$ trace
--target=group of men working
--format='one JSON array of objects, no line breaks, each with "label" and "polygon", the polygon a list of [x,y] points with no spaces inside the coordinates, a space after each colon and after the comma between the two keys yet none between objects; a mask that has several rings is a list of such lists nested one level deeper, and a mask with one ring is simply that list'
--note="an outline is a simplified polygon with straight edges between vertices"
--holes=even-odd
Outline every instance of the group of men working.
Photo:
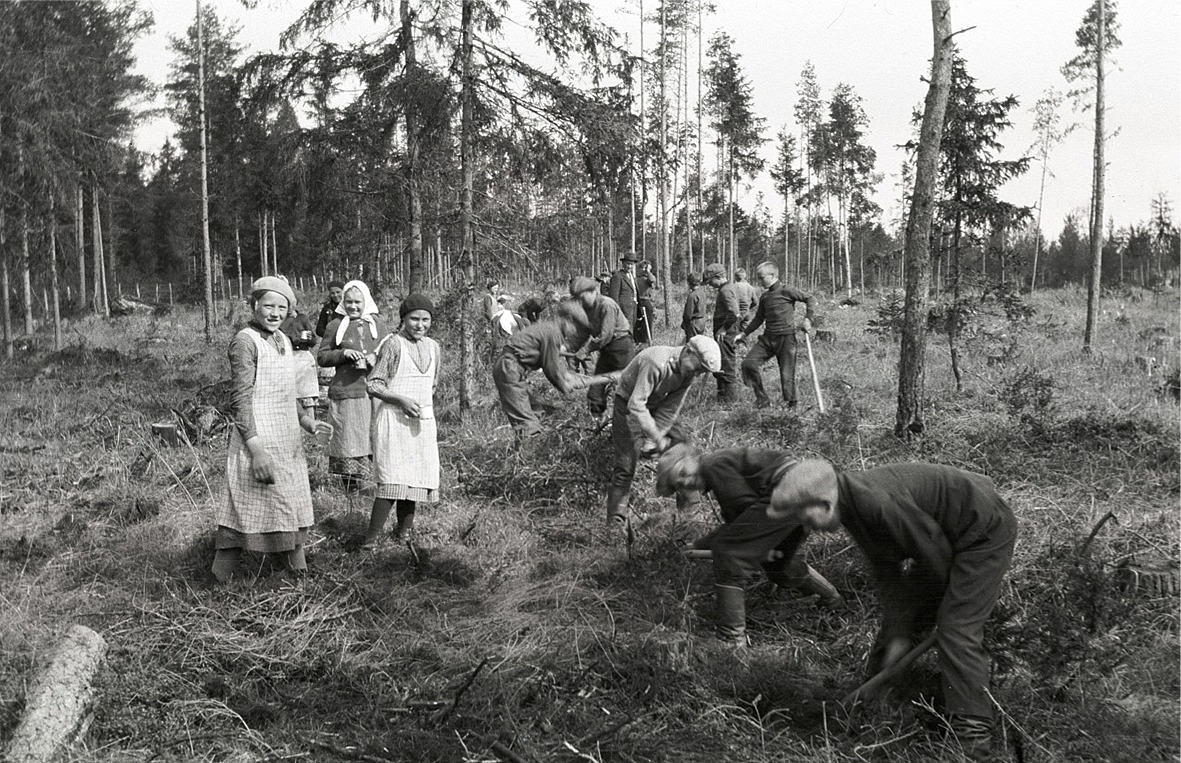
[{"label": "group of men working", "polygon": [[[615,384],[611,405],[613,460],[606,504],[608,526],[633,541],[629,494],[640,458],[658,457],[657,492],[677,496],[678,509],[696,504],[704,493],[712,493],[721,510],[724,525],[695,544],[694,552],[710,556],[714,565],[717,635],[729,643],[746,644],[744,588],[761,569],[775,585],[800,590],[832,605],[843,601],[836,589],[805,561],[801,550],[809,532],[846,529],[868,558],[882,595],[885,616],[867,663],[872,675],[912,661],[919,635],[929,630],[939,651],[945,705],[956,737],[969,756],[986,757],[991,744],[993,711],[988,693],[989,659],[983,645],[983,627],[997,600],[1012,554],[1017,530],[1014,516],[987,477],[936,464],[899,464],[860,471],[840,471],[826,461],[800,461],[781,451],[733,448],[706,454],[696,447],[679,414],[695,378],[710,372],[717,378],[719,400],[732,403],[738,393],[737,352],[759,328],[763,330],[742,361],[742,377],[761,407],[771,404],[761,378],[761,366],[773,357],[779,362],[783,400],[795,408],[795,304],[806,305],[802,328],[809,331],[816,306],[811,296],[781,283],[776,265],[763,262],[754,273],[764,289],[760,297],[739,271],[731,282],[720,264],[707,265],[703,279],[713,290],[712,337],[707,330],[711,295],[692,276],[683,316],[684,345],[646,347],[637,352],[633,322],[611,293],[622,288],[629,274],[626,261],[605,295],[596,280],[578,275],[570,281],[570,297],[552,304],[553,318],[525,327],[507,338],[492,368],[502,407],[521,443],[542,430],[530,403],[526,379],[537,369],[564,395],[588,387],[588,405],[595,414],[607,411],[606,387]],[[571,373],[562,352],[583,347],[600,353],[592,376]]]}]

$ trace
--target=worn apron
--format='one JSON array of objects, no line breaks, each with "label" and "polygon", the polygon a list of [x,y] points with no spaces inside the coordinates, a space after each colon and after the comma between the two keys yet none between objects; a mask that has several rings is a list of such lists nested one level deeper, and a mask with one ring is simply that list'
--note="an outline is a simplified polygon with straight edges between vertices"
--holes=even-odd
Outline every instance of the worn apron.
[{"label": "worn apron", "polygon": [[296,363],[289,339],[280,333],[286,353],[281,354],[255,330],[249,328],[241,330],[252,338],[258,352],[252,401],[257,435],[271,457],[275,482],[269,485],[256,481],[251,472],[251,458],[237,427],[231,427],[226,469],[228,495],[217,510],[217,523],[245,534],[293,532],[314,524],[307,464],[296,409]]},{"label": "worn apron", "polygon": [[373,480],[379,484],[394,484],[431,490],[438,490],[440,470],[437,443],[437,429],[433,406],[433,389],[438,359],[437,344],[429,339],[419,340],[429,349],[429,360],[425,369],[419,369],[413,358],[413,343],[398,334],[391,334],[384,341],[397,341],[402,345],[396,372],[388,382],[387,391],[411,398],[421,406],[420,418],[409,417],[398,404],[379,401],[372,421],[373,449]]}]

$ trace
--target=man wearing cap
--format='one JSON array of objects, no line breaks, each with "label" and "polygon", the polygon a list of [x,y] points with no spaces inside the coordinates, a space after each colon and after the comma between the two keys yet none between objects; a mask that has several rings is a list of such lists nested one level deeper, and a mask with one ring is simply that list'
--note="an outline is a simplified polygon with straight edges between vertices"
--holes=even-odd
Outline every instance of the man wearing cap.
[{"label": "man wearing cap", "polygon": [[717,373],[721,367],[720,351],[715,340],[705,336],[694,336],[684,347],[652,346],[638,353],[623,371],[615,392],[612,425],[612,441],[615,454],[607,500],[607,516],[610,526],[626,530],[630,540],[630,490],[639,457],[658,455],[677,442],[688,440],[690,436],[680,423],[679,416],[685,397],[697,376],[706,373]]},{"label": "man wearing cap", "polygon": [[948,466],[923,463],[888,464],[860,471],[839,471],[826,460],[806,460],[790,469],[774,490],[767,515],[785,524],[801,523],[815,531],[834,532],[844,528],[866,555],[879,587],[883,613],[881,628],[869,656],[867,675],[872,676],[900,661],[925,631],[934,630],[948,724],[967,753],[975,759],[988,759],[994,716],[993,703],[989,695],[990,661],[983,643],[984,629],[1000,593],[1011,562],[1017,535],[1017,520],[989,477]]},{"label": "man wearing cap", "polygon": [[761,569],[770,581],[782,588],[791,588],[819,596],[821,601],[830,604],[842,603],[841,595],[824,578],[807,564],[799,550],[808,534],[801,522],[787,523],[767,516],[773,492],[783,475],[798,460],[783,452],[765,449],[729,448],[705,454],[692,445],[678,444],[662,454],[657,471],[657,494],[664,495],[689,491],[712,492],[721,510],[724,525],[694,544],[696,549],[710,551],[715,574],[716,632],[720,639],[736,645],[746,644],[745,587]]},{"label": "man wearing cap", "polygon": [[770,261],[759,264],[756,273],[765,290],[759,301],[753,318],[736,340],[743,342],[761,326],[765,326],[764,332],[750,349],[742,364],[743,382],[753,390],[758,407],[765,407],[771,404],[762,380],[762,365],[773,357],[779,364],[782,397],[790,409],[797,406],[795,370],[796,342],[795,304],[802,303],[807,307],[802,326],[804,331],[810,331],[816,303],[812,296],[797,289],[785,286],[779,279],[779,269]]},{"label": "man wearing cap", "polygon": [[328,283],[328,299],[322,304],[316,325],[315,332],[318,337],[323,337],[329,324],[338,317],[336,310],[342,299],[344,282],[337,280],[333,280]]},{"label": "man wearing cap", "polygon": [[[595,376],[623,370],[635,355],[635,347],[631,332],[631,327],[618,304],[610,298],[601,294],[596,281],[586,276],[576,276],[571,280],[570,293],[585,309],[589,321],[591,337],[583,349],[589,352],[598,351],[598,356],[594,370]],[[590,412],[597,416],[607,411],[606,390],[604,385],[596,385],[589,389],[587,399]]]},{"label": "man wearing cap", "polygon": [[738,290],[734,283],[730,282],[721,263],[712,263],[706,266],[703,276],[708,284],[717,289],[713,318],[713,332],[721,353],[721,373],[718,377],[718,399],[723,402],[737,402],[739,387],[736,338],[741,332],[742,311]]},{"label": "man wearing cap", "polygon": [[619,305],[630,325],[634,328],[637,314],[638,296],[638,289],[635,275],[636,259],[634,253],[626,253],[620,258],[621,268],[612,275],[608,288],[608,296]]},{"label": "man wearing cap", "polygon": [[534,294],[528,297],[520,303],[519,308],[520,315],[530,324],[538,322],[544,312],[561,301],[560,295],[557,286],[553,284],[546,284],[541,294]]},{"label": "man wearing cap", "polygon": [[710,294],[707,287],[701,283],[701,277],[694,273],[688,273],[687,280],[689,290],[683,312],[682,327],[685,333],[686,342],[694,336],[706,335],[710,332],[707,324]]},{"label": "man wearing cap", "polygon": [[578,346],[586,340],[589,326],[584,309],[577,300],[568,300],[556,305],[552,319],[544,319],[517,332],[507,341],[502,352],[493,365],[492,373],[502,408],[519,440],[538,434],[542,429],[540,422],[530,403],[527,378],[531,371],[540,370],[555,388],[564,394],[595,384],[607,383],[611,377],[598,377],[590,378],[569,372],[562,354],[564,346]]}]

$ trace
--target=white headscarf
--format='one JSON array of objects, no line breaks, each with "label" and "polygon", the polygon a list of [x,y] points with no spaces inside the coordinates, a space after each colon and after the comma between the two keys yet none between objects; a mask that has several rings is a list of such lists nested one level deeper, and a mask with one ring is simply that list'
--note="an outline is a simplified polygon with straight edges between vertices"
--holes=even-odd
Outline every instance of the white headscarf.
[{"label": "white headscarf", "polygon": [[[373,317],[379,313],[378,307],[372,297],[369,289],[365,283],[359,280],[350,280],[342,290],[342,295],[347,294],[350,290],[355,289],[361,293],[363,300],[362,315],[358,320],[369,324],[369,331],[373,339],[377,339],[378,335],[375,321]],[[335,313],[343,316],[335,336],[335,343],[339,346],[342,342],[351,321],[344,309],[344,296],[335,309]]]}]

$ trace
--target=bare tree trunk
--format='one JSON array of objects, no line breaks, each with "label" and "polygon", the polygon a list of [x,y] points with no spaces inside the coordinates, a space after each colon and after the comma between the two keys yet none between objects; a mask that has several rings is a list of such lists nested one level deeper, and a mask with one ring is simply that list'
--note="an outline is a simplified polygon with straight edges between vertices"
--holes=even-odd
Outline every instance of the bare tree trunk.
[{"label": "bare tree trunk", "polygon": [[48,195],[49,203],[48,236],[52,299],[52,315],[54,335],[54,351],[60,350],[62,346],[61,315],[60,306],[60,291],[58,275],[56,243],[57,243],[56,234],[57,225],[56,214],[56,196],[51,189]]},{"label": "bare tree trunk", "polygon": [[897,438],[908,439],[923,432],[923,380],[925,364],[926,328],[930,265],[930,236],[933,217],[939,154],[950,85],[952,38],[949,0],[931,0],[933,43],[932,75],[925,103],[916,162],[915,185],[907,227],[905,249],[906,275],[906,292],[899,369],[898,405],[894,433]]},{"label": "bare tree trunk", "polygon": [[35,329],[33,311],[33,298],[31,284],[29,241],[29,229],[27,203],[22,203],[21,214],[21,265],[20,265],[22,284],[24,331],[27,336],[33,334]]},{"label": "bare tree trunk", "polygon": [[212,279],[212,265],[209,224],[208,169],[205,88],[205,59],[203,25],[202,0],[196,0],[197,22],[198,75],[201,163],[201,215],[202,237],[202,260],[204,283],[204,334],[206,343],[212,343],[215,314]]},{"label": "bare tree trunk", "polygon": [[[423,258],[422,205],[420,176],[419,119],[414,99],[408,97],[405,108],[405,125],[407,145],[407,159],[406,163],[410,241],[409,262],[409,289],[411,293],[425,289],[425,270]],[[400,9],[402,46],[405,53],[405,69],[413,76],[417,66],[412,14],[409,0],[401,0]]]},{"label": "bare tree trunk", "polygon": [[463,183],[461,213],[462,248],[459,262],[464,280],[460,311],[461,345],[460,410],[466,412],[473,408],[475,397],[475,323],[476,317],[474,252],[474,191],[473,122],[474,80],[472,59],[473,41],[473,0],[462,0],[461,33],[462,99],[460,145]]},{"label": "bare tree trunk", "polygon": [[272,274],[277,275],[280,273],[277,256],[277,240],[275,218],[275,214],[274,210],[268,210],[269,222],[270,250],[270,256],[271,270]]},{"label": "bare tree trunk", "polygon": [[0,309],[2,309],[2,323],[6,358],[12,358],[14,353],[13,347],[14,337],[11,316],[9,259],[6,247],[6,221],[4,211],[0,208],[0,289],[2,293],[0,297]]},{"label": "bare tree trunk", "polygon": [[1088,283],[1088,298],[1083,350],[1088,353],[1092,353],[1099,307],[1102,269],[1104,188],[1105,167],[1104,102],[1104,50],[1106,46],[1105,12],[1105,0],[1098,0],[1096,55],[1096,85],[1093,190],[1090,239],[1091,268]]},{"label": "bare tree trunk", "polygon": [[[640,146],[645,147],[646,126],[645,79],[644,63],[646,54],[644,46],[644,30],[645,26],[644,7],[644,0],[639,0],[639,18],[640,30],[639,37],[640,55],[639,60],[640,82]],[[641,153],[640,192],[639,206],[640,248],[639,252],[641,260],[647,258],[647,242],[645,213],[646,209],[647,191],[646,180],[647,158],[646,151]]]},{"label": "bare tree trunk", "polygon": [[99,191],[97,183],[92,187],[92,235],[94,282],[93,295],[95,312],[109,318],[109,304],[101,222],[101,216],[99,202]]},{"label": "bare tree trunk", "polygon": [[84,195],[82,185],[80,182],[76,188],[75,223],[76,254],[78,265],[79,306],[85,306],[87,302],[87,292],[86,263],[84,241]]},{"label": "bare tree trunk", "polygon": [[237,216],[235,216],[234,234],[235,236],[235,249],[237,269],[237,276],[239,287],[239,291],[241,291],[241,285],[243,277],[242,256],[240,236],[240,222]]}]

